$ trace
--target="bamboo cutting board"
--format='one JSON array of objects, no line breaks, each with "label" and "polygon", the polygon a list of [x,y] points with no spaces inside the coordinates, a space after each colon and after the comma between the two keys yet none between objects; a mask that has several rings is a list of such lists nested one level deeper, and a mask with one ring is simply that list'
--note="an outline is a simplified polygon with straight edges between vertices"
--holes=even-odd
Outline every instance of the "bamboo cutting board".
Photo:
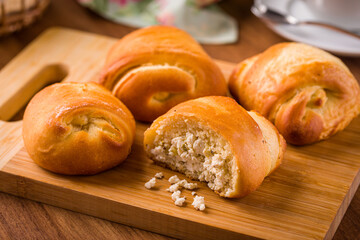
[{"label": "bamboo cutting board", "polygon": [[[187,198],[185,207],[175,207],[170,194],[164,190],[170,186],[167,179],[175,173],[155,165],[146,158],[142,146],[143,131],[149,126],[137,122],[136,139],[129,157],[124,163],[113,169],[97,175],[84,177],[56,175],[40,168],[32,162],[23,146],[21,135],[21,121],[6,122],[26,104],[33,94],[46,85],[60,81],[95,81],[98,76],[108,50],[116,40],[108,37],[59,28],[55,28],[47,31],[30,45],[0,72],[0,141],[0,190],[4,192],[132,226],[178,238],[195,239],[233,239],[246,238],[289,239],[331,239],[347,208],[360,182],[360,118],[355,119],[347,129],[326,141],[303,147],[288,147],[283,164],[271,176],[266,178],[259,189],[243,199],[223,199],[208,189],[204,183],[200,183],[198,194],[205,197],[206,211],[200,212],[193,209],[191,192],[184,189],[183,193]],[[155,190],[144,189],[144,183],[161,171],[165,174],[165,179],[159,181]],[[217,61],[226,76],[228,76],[235,64]]]}]

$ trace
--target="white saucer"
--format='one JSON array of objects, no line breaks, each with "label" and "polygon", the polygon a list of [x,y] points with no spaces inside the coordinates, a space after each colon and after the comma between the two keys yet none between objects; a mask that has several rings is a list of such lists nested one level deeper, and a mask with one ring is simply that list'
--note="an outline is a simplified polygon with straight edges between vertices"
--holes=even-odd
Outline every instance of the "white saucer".
[{"label": "white saucer", "polygon": [[[267,25],[275,32],[285,38],[295,41],[304,43],[318,47],[337,55],[346,56],[351,56],[356,57],[360,56],[360,40],[332,30],[317,26],[304,25],[294,26],[286,24],[280,24],[267,22]],[[283,1],[275,0],[261,0],[262,3],[271,8],[283,13],[289,13],[300,20],[317,20],[316,17],[301,0],[287,0]]]}]

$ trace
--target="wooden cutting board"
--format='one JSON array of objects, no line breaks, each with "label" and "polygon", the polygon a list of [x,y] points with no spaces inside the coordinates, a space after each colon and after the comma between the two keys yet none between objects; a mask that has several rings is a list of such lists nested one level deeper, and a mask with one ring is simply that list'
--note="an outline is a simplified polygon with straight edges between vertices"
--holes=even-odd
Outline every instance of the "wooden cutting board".
[{"label": "wooden cutting board", "polygon": [[[0,155],[0,190],[15,195],[136,227],[178,238],[197,239],[237,239],[242,238],[293,239],[331,239],[347,208],[360,182],[360,118],[355,119],[347,129],[326,141],[303,147],[288,147],[283,164],[271,176],[266,178],[259,189],[243,199],[225,199],[218,196],[201,183],[197,194],[205,197],[206,211],[200,212],[193,209],[191,192],[184,189],[183,193],[187,198],[185,207],[175,207],[169,192],[164,190],[170,186],[167,179],[176,173],[155,165],[145,156],[142,146],[143,132],[149,125],[137,123],[136,139],[129,157],[124,163],[113,169],[94,176],[80,177],[73,177],[54,174],[40,168],[32,162],[23,146],[21,135],[21,121],[13,122],[6,121],[22,108],[35,93],[44,86],[57,81],[92,81],[97,79],[107,52],[116,39],[66,29],[54,28],[44,33],[6,66],[0,73],[0,120]],[[161,171],[165,174],[165,179],[159,181],[155,190],[144,189],[144,183]],[[235,64],[217,61],[227,78]]]}]

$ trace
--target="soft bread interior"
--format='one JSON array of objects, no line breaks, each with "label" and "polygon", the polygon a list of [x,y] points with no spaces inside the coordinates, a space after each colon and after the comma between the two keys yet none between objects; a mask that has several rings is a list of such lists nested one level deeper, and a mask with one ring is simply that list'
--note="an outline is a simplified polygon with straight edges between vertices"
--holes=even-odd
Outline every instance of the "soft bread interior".
[{"label": "soft bread interior", "polygon": [[146,146],[148,152],[153,160],[157,163],[176,171],[180,172],[193,179],[207,182],[209,187],[213,190],[217,192],[222,196],[230,196],[234,189],[234,179],[236,172],[234,162],[234,157],[229,144],[222,136],[213,130],[190,118],[179,118],[175,121],[164,120],[161,126],[156,131],[156,136],[152,144]]}]

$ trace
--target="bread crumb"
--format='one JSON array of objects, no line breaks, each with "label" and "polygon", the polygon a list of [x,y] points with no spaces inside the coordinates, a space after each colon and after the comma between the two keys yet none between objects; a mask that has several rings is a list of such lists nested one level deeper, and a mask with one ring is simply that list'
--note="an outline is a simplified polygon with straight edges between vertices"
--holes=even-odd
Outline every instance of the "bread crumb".
[{"label": "bread crumb", "polygon": [[180,198],[182,197],[178,198],[175,200],[175,205],[178,206],[182,206],[185,201],[185,197]]},{"label": "bread crumb", "polygon": [[196,194],[196,192],[194,190],[191,194],[193,195],[191,196],[195,196]]},{"label": "bread crumb", "polygon": [[152,178],[147,182],[146,182],[144,186],[148,189],[150,189],[154,187],[156,183],[156,178],[154,178],[156,177]]},{"label": "bread crumb", "polygon": [[175,191],[171,196],[172,200],[173,199],[176,206],[182,206],[186,199],[185,197],[181,197],[180,194],[181,196],[181,191],[177,190],[179,191]]},{"label": "bread crumb", "polygon": [[194,200],[192,204],[196,210],[204,211],[205,209],[204,197],[200,196],[199,197],[198,195],[194,197]]},{"label": "bread crumb", "polygon": [[177,190],[179,191],[175,191],[171,196],[171,197],[174,201],[178,198],[180,197],[181,193],[181,191]]},{"label": "bread crumb", "polygon": [[162,172],[159,172],[155,174],[155,178],[162,179],[164,176]]},{"label": "bread crumb", "polygon": [[175,174],[175,180],[171,178],[169,180],[170,183],[170,180],[175,183],[170,186],[167,190],[167,191],[172,192],[174,192],[182,188],[189,189],[187,190],[192,190],[198,188],[198,187],[197,183],[190,183],[185,180],[180,180]]},{"label": "bread crumb", "polygon": [[190,183],[186,182],[183,187],[186,189],[191,190],[198,188],[197,183]]},{"label": "bread crumb", "polygon": [[182,187],[186,186],[184,185],[188,183],[187,182],[184,178],[184,180],[180,180],[180,181],[175,184],[177,184],[181,187]]},{"label": "bread crumb", "polygon": [[166,190],[170,192],[175,192],[179,190],[180,187],[181,189],[181,186],[179,186],[179,183],[174,183],[176,184],[173,184]]},{"label": "bread crumb", "polygon": [[168,181],[172,184],[174,184],[180,181],[180,180],[177,175],[173,175],[175,176],[170,177]]},{"label": "bread crumb", "polygon": [[198,183],[190,183],[186,181],[188,180],[183,179],[185,180],[182,180],[176,183],[180,186],[186,189],[191,190],[196,189],[198,187],[197,184]]}]

